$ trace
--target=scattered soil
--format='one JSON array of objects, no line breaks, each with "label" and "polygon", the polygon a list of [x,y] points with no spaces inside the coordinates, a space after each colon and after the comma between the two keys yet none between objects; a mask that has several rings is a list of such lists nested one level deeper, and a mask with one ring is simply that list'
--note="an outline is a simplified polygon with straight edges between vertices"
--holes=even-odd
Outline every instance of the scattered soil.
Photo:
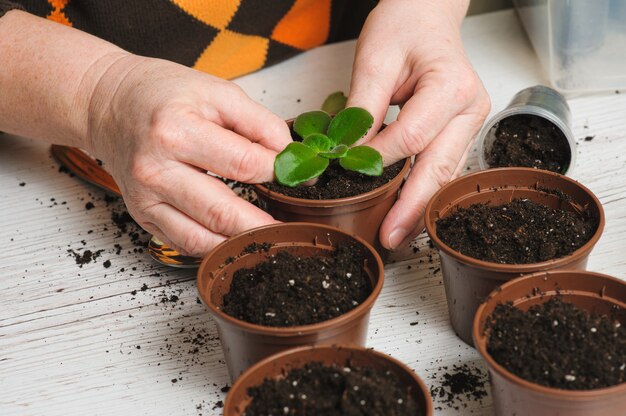
[{"label": "scattered soil", "polygon": [[424,415],[423,411],[396,377],[389,371],[384,372],[367,367],[355,367],[348,364],[344,367],[334,366],[326,366],[319,362],[315,362],[298,369],[291,370],[284,379],[278,380],[266,379],[261,385],[247,389],[252,401],[245,410],[245,416],[268,415],[310,415],[341,416],[363,416],[367,415],[396,416],[404,415],[409,416]]},{"label": "scattered soil", "polygon": [[589,390],[617,385],[626,382],[626,328],[613,316],[591,314],[580,308],[557,297],[553,297],[544,304],[532,306],[526,313],[510,304],[501,304],[497,306],[488,323],[489,335],[487,350],[496,362],[523,379],[546,386],[570,390]]},{"label": "scattered soil", "polygon": [[568,168],[571,158],[571,151],[566,138],[562,131],[549,121],[543,118],[532,115],[514,115],[501,120],[496,126],[495,139],[489,152],[485,155],[487,163],[492,167],[530,167],[562,173]]},{"label": "scattered soil", "polygon": [[553,209],[526,199],[516,199],[509,203],[496,206],[489,206],[481,203],[462,208],[447,217],[437,220],[437,234],[446,245],[463,254],[477,259],[496,263],[515,264],[536,263],[563,257],[570,254],[585,244],[592,236],[598,227],[598,220],[584,212],[580,214],[560,209]]},{"label": "scattered soil", "polygon": [[304,199],[317,200],[345,198],[365,193],[380,187],[392,180],[400,173],[405,162],[404,160],[398,162],[385,168],[382,175],[378,177],[374,177],[343,169],[336,160],[331,160],[330,165],[320,177],[315,185],[309,186],[287,187],[274,182],[270,182],[263,184],[271,190],[289,196]]},{"label": "scattered soil", "polygon": [[354,245],[339,245],[331,256],[297,257],[285,251],[279,252],[253,268],[237,270],[234,274],[230,290],[224,297],[222,308],[225,313],[247,322],[269,326],[294,326],[311,324],[331,319],[352,310],[366,299],[372,291],[370,279],[363,267],[365,257],[362,249]]},{"label": "scattered soil", "polygon": [[[471,366],[467,364],[453,366],[450,372],[447,367],[441,367],[445,372],[439,377],[440,381],[437,385],[433,385],[430,390],[431,395],[435,401],[445,404],[450,408],[458,410],[462,408],[467,408],[469,402],[482,400],[487,394],[487,374],[479,368]],[[442,410],[441,407],[437,410]]]}]

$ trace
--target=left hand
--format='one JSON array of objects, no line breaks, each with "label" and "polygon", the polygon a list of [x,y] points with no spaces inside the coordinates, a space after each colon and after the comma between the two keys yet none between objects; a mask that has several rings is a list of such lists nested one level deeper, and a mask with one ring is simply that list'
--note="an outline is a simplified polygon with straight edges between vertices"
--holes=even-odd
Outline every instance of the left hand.
[{"label": "left hand", "polygon": [[415,155],[415,163],[397,201],[384,220],[380,232],[381,244],[390,249],[394,249],[423,230],[423,215],[428,201],[437,190],[461,173],[474,138],[490,110],[490,100],[481,82],[465,55],[460,36],[460,26],[468,5],[467,0],[382,0],[370,14],[358,40],[349,99],[347,105],[363,107],[374,115],[375,121],[371,132],[378,132],[389,105],[399,104],[401,108],[398,118],[379,134],[371,133],[364,140],[382,154],[386,166]]}]

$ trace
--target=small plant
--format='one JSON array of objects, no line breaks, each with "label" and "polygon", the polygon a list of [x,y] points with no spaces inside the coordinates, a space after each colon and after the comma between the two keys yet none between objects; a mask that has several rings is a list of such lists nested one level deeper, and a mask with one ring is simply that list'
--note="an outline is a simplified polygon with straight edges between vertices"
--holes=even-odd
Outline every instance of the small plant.
[{"label": "small plant", "polygon": [[339,159],[339,163],[344,169],[358,172],[370,176],[381,176],[383,169],[383,160],[379,152],[368,146],[351,146],[368,132],[373,124],[373,117],[367,110],[357,107],[350,107],[339,111],[333,119],[326,111],[317,110],[304,113],[297,117],[293,126],[294,131],[304,140],[300,142],[292,142],[276,157],[274,167],[276,178],[279,183],[286,186],[293,187],[320,176],[329,165],[331,159]]}]

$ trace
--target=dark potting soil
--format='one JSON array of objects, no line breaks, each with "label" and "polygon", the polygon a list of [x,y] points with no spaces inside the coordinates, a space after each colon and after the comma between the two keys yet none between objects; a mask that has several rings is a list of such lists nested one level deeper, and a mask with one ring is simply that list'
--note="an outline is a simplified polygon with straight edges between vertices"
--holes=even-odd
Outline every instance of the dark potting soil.
[{"label": "dark potting soil", "polygon": [[354,245],[339,245],[331,256],[297,257],[285,251],[279,252],[253,268],[237,270],[234,274],[229,293],[224,296],[222,308],[224,312],[241,320],[260,325],[285,327],[312,324],[331,319],[348,312],[363,302],[372,291],[370,279],[363,267],[365,259],[362,249]]},{"label": "dark potting soil", "polygon": [[[487,396],[487,374],[479,368],[465,364],[460,365],[454,365],[450,370],[447,366],[439,369],[446,371],[439,377],[432,377],[440,380],[437,384],[433,384],[430,389],[431,395],[435,401],[445,404],[450,408],[458,410],[462,408],[467,408],[469,403],[473,401],[480,401]],[[439,406],[436,410],[443,410]]]},{"label": "dark potting soil", "polygon": [[423,411],[409,394],[408,389],[401,384],[393,373],[366,367],[356,367],[348,364],[344,367],[324,365],[318,362],[308,364],[302,368],[291,370],[283,379],[277,380],[266,379],[262,384],[248,389],[252,401],[245,410],[244,416],[275,415],[373,416],[409,416],[424,415]]},{"label": "dark potting soil", "polygon": [[553,297],[543,304],[532,306],[526,313],[508,303],[497,305],[487,325],[490,331],[487,348],[488,352],[496,362],[523,379],[546,386],[570,390],[589,390],[617,385],[626,382],[626,328],[612,316],[592,314],[557,297]]},{"label": "dark potting soil", "polygon": [[544,118],[533,115],[514,115],[501,120],[496,126],[495,139],[490,150],[485,156],[487,163],[492,167],[530,167],[562,173],[566,170],[571,159],[571,151],[567,140],[563,132],[552,123]]},{"label": "dark potting soil", "polygon": [[374,177],[343,169],[336,160],[332,160],[326,171],[319,178],[315,185],[309,186],[287,187],[274,182],[270,182],[263,184],[270,190],[289,196],[304,199],[316,200],[345,198],[369,192],[384,185],[396,177],[400,172],[405,162],[404,159],[398,162],[385,168],[382,175],[378,177]]},{"label": "dark potting soil", "polygon": [[465,255],[481,260],[498,263],[513,264],[536,263],[563,257],[570,254],[588,242],[598,227],[598,220],[584,212],[580,214],[560,209],[553,209],[526,199],[515,199],[509,203],[496,206],[489,206],[481,203],[462,208],[452,214],[436,221],[436,232],[440,239],[451,248]]}]

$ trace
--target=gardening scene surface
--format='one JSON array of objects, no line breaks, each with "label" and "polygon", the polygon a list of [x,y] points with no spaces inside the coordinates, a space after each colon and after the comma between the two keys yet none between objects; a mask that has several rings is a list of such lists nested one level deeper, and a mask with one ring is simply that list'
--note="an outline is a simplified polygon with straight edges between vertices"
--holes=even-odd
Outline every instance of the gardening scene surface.
[{"label": "gardening scene surface", "polygon": [[[251,184],[220,178],[233,192],[279,221],[228,238],[202,258],[183,256],[142,229],[131,217],[106,166],[82,151],[56,148],[51,156],[49,146],[3,134],[0,145],[0,201],[5,201],[0,228],[5,231],[0,330],[0,415],[48,415],[121,414],[263,416],[275,415],[384,416],[626,416],[626,101],[626,91],[614,90],[577,97],[553,89],[512,11],[467,20],[462,29],[467,52],[491,97],[492,109],[476,137],[457,178],[441,186],[423,207],[423,221],[416,237],[392,251],[384,249],[379,237],[384,218],[401,195],[416,157],[389,164],[364,138],[390,127],[400,111],[393,105],[378,132],[370,111],[347,103],[354,41],[320,47],[291,60],[236,80],[246,93],[281,116],[291,133],[292,141],[275,154],[274,180]],[[18,161],[34,159],[27,169]]]}]

